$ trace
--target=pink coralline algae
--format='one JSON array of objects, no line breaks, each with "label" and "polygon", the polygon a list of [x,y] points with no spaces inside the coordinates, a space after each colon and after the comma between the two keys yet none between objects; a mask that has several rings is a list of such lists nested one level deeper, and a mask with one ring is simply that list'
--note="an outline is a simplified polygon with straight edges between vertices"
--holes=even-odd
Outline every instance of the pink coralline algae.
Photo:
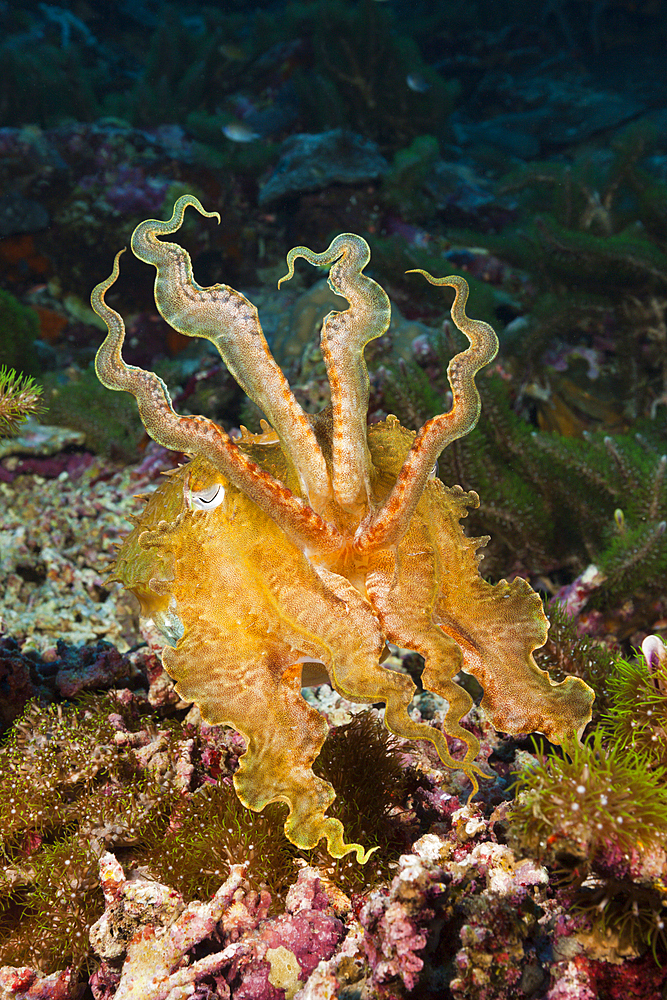
[{"label": "pink coralline algae", "polygon": [[364,930],[363,951],[371,971],[370,981],[380,997],[393,997],[418,988],[436,997],[441,990],[460,1000],[512,1000],[523,982],[544,980],[545,974],[531,955],[532,940],[538,933],[536,914],[548,879],[547,870],[527,859],[517,859],[509,847],[482,838],[488,837],[488,825],[476,809],[466,806],[455,812],[449,836],[430,833],[418,839],[411,854],[400,857],[398,873],[387,890],[373,892],[359,910],[359,920]]},{"label": "pink coralline algae", "polygon": [[381,989],[399,978],[409,990],[415,987],[424,964],[418,953],[424,949],[428,940],[428,928],[436,912],[428,904],[430,899],[442,895],[445,886],[434,883],[427,872],[417,863],[414,854],[401,859],[403,866],[398,876],[394,879],[388,892],[378,891],[373,893],[362,907],[358,918],[365,930],[364,949],[373,973],[373,979]]},{"label": "pink coralline algae", "polygon": [[334,915],[330,901],[322,889],[319,877],[313,869],[303,868],[296,883],[287,893],[285,914],[263,922],[254,934],[254,948],[251,954],[239,954],[226,977],[232,989],[235,1000],[278,1000],[294,996],[320,962],[332,956],[344,933],[343,923]]},{"label": "pink coralline algae", "polygon": [[[138,876],[128,878],[112,853],[105,853],[99,862],[106,907],[104,914],[91,930],[91,942],[103,965],[90,984],[97,1000],[113,995],[116,1000],[181,1000],[196,990],[201,997],[212,994],[206,984],[214,977],[217,997],[233,996],[237,1000],[281,1000],[293,997],[321,961],[331,957],[344,934],[344,925],[336,916],[314,869],[304,868],[287,895],[285,914],[269,918],[270,894],[251,892],[244,878],[244,865],[231,865],[229,877],[209,901],[186,904],[176,890]],[[114,963],[124,957],[119,981],[114,973]],[[193,948],[202,945],[200,958],[192,960]]]},{"label": "pink coralline algae", "polygon": [[193,903],[186,907],[178,893],[158,883],[143,879],[126,880],[122,867],[111,853],[105,853],[100,860],[101,881],[106,903],[105,913],[91,930],[91,942],[96,952],[105,959],[114,960],[125,954],[125,960],[115,998],[122,1000],[178,1000],[192,993],[191,985],[197,977],[216,972],[233,957],[236,947],[207,956],[182,968],[182,959],[196,945],[210,936],[234,897],[235,890],[243,883],[243,866],[232,866],[230,876],[208,903]]},{"label": "pink coralline algae", "polygon": [[[619,938],[612,932],[607,937],[585,933],[586,921],[581,918],[561,916],[553,922],[553,956],[550,987],[544,1000],[654,1000],[664,1000],[666,982],[665,969],[657,964],[648,950],[642,957],[622,962],[618,956],[611,957]],[[601,954],[605,948],[609,951],[606,958]]]},{"label": "pink coralline algae", "polygon": [[64,970],[47,976],[27,968],[21,968],[3,967],[0,971],[0,1000],[59,1000],[73,1000],[78,991],[72,985],[72,977],[69,970]]},{"label": "pink coralline algae", "polygon": [[[210,898],[186,903],[181,893],[149,876],[150,866],[125,871],[113,853],[101,854],[100,875],[106,909],[91,929],[90,939],[99,966],[88,981],[94,1000],[331,1000],[342,997],[387,1000],[403,997],[460,1000],[515,1000],[520,996],[557,1000],[660,1000],[666,976],[649,952],[625,962],[613,957],[614,942],[593,931],[585,914],[566,915],[559,894],[548,891],[548,869],[496,840],[507,817],[506,803],[488,820],[478,804],[462,806],[414,843],[410,852],[400,856],[392,882],[351,901],[316,868],[303,865],[278,914],[274,909],[278,901],[266,889],[252,890],[245,864],[231,864],[228,878]],[[0,1000],[82,1000],[69,970],[47,977],[25,968],[0,969]],[[125,733],[119,719],[118,737],[128,736],[141,759],[153,751],[143,734]],[[224,765],[224,739],[216,749],[212,727],[208,735],[208,755]],[[192,776],[188,773],[181,784],[186,788]]]}]

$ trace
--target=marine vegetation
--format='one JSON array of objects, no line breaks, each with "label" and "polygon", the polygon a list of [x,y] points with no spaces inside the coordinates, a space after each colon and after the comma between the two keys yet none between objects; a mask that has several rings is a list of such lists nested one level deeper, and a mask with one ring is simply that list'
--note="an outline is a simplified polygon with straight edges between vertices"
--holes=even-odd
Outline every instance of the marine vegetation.
[{"label": "marine vegetation", "polygon": [[595,691],[595,701],[593,711],[593,722],[597,723],[599,716],[609,709],[610,687],[614,664],[619,661],[607,644],[584,633],[578,628],[577,619],[568,613],[563,604],[555,601],[550,603],[548,610],[550,626],[546,644],[534,653],[538,666],[549,671],[553,679],[559,680],[570,674],[583,678]]},{"label": "marine vegetation", "polygon": [[[527,214],[515,231],[508,230],[509,258],[528,265],[531,271],[536,266],[554,290],[562,278],[570,282],[576,276],[579,282],[569,287],[585,288],[593,294],[605,294],[616,300],[638,288],[664,292],[667,276],[667,260],[662,243],[665,235],[665,185],[641,165],[652,151],[656,137],[651,126],[641,122],[626,129],[617,136],[608,155],[595,157],[588,150],[566,164],[555,162],[534,163],[505,177],[501,190],[519,193]],[[525,223],[531,216],[534,224],[526,228]]]},{"label": "marine vegetation", "polygon": [[38,375],[42,368],[35,344],[36,340],[39,336],[39,319],[35,310],[22,304],[10,292],[0,289],[0,364],[5,367],[19,371],[31,376]]},{"label": "marine vegetation", "polygon": [[268,888],[273,896],[282,897],[294,876],[294,849],[282,834],[279,807],[273,806],[257,817],[249,813],[241,804],[229,784],[219,783],[215,785],[205,784],[179,803],[172,813],[168,831],[156,826],[149,831],[138,859],[149,866],[151,872],[160,882],[174,887],[188,901],[198,898],[208,899],[217,891],[229,872],[229,866],[242,858],[251,865],[250,881],[257,889]]},{"label": "marine vegetation", "polygon": [[362,711],[352,717],[351,722],[332,728],[314,765],[315,773],[329,781],[336,790],[336,797],[331,807],[331,814],[339,819],[350,836],[370,845],[373,852],[363,869],[354,863],[351,855],[333,861],[319,845],[315,852],[316,864],[338,885],[342,886],[346,892],[366,892],[376,884],[391,877],[391,871],[399,857],[409,846],[405,824],[399,825],[392,814],[405,800],[411,785],[409,774],[405,767],[405,747],[386,730],[373,711]]},{"label": "marine vegetation", "polygon": [[29,416],[39,413],[43,408],[41,404],[42,388],[35,383],[32,377],[19,374],[14,370],[3,365],[0,369],[0,437],[12,436]]},{"label": "marine vegetation", "polygon": [[126,397],[114,397],[111,402],[101,386],[91,366],[80,371],[71,371],[67,380],[57,373],[48,373],[43,379],[48,418],[52,423],[86,433],[85,444],[89,450],[118,459],[131,461],[136,459],[143,429],[130,400]]},{"label": "marine vegetation", "polygon": [[[0,962],[28,962],[50,970],[68,961],[78,968],[89,953],[88,930],[104,909],[98,878],[98,859],[103,848],[121,850],[140,841],[147,831],[166,824],[167,806],[174,800],[177,745],[171,729],[143,731],[137,713],[109,697],[86,697],[76,705],[43,707],[32,701],[12,728],[0,752]],[[152,744],[152,762],[145,749]]]},{"label": "marine vegetation", "polygon": [[[598,429],[578,438],[536,429],[514,411],[506,384],[494,375],[481,388],[485,417],[469,436],[453,443],[440,460],[441,476],[455,478],[465,489],[475,484],[484,499],[474,518],[474,529],[494,531],[490,554],[501,566],[530,565],[533,572],[575,576],[593,562],[600,570],[599,585],[590,603],[602,608],[633,593],[649,600],[662,592],[667,563],[667,458],[664,453],[665,416],[636,422],[633,434],[610,434]],[[414,363],[391,375],[387,395],[399,414],[410,422],[427,420],[435,410],[437,388],[445,388],[444,366],[439,356],[427,372]]]},{"label": "marine vegetation", "polygon": [[[618,136],[607,153],[596,156],[585,150],[569,162],[533,163],[505,177],[499,189],[516,200],[515,218],[498,233],[474,233],[474,241],[531,275],[529,318],[515,335],[523,341],[513,349],[521,358],[521,378],[538,381],[543,392],[537,403],[538,426],[574,436],[602,421],[608,431],[622,430],[642,416],[655,417],[657,408],[664,406],[667,381],[667,340],[664,317],[667,286],[667,185],[651,165],[655,136],[647,123],[637,123]],[[595,372],[587,377],[579,349],[595,358]],[[559,354],[559,368],[544,372],[544,356]]]},{"label": "marine vegetation", "polygon": [[[342,821],[325,813],[336,796],[331,784],[312,770],[327,733],[326,720],[301,697],[301,686],[325,681],[350,701],[385,704],[385,726],[397,736],[431,741],[446,766],[461,769],[477,789],[479,741],[460,724],[473,699],[453,678],[461,668],[475,676],[484,689],[483,706],[495,727],[508,733],[542,731],[556,744],[579,737],[591,715],[592,691],[581,679],[570,677],[556,685],[536,666],[532,652],[546,640],[547,623],[539,596],[520,578],[491,585],[477,569],[485,539],[468,539],[458,522],[479,502],[476,493],[444,485],[433,472],[440,451],[475,427],[481,407],[474,377],[496,355],[497,339],[490,325],[466,316],[467,283],[458,276],[425,279],[455,288],[452,319],[471,344],[448,364],[452,408],[428,421],[416,435],[393,418],[367,428],[369,381],[363,354],[365,344],[385,333],[391,316],[388,296],[363,270],[371,258],[367,243],[357,235],[339,235],[323,253],[299,246],[288,253],[288,280],[298,258],[330,268],[329,287],[349,301],[349,309],[328,314],[322,326],[322,348],[331,390],[331,406],[311,418],[303,412],[269,350],[254,305],[225,284],[202,289],[193,278],[190,257],[181,246],[160,239],[179,230],[188,205],[210,218],[197,199],[188,194],[177,200],[171,220],[140,223],[130,241],[136,257],[156,267],[155,300],[164,319],[181,334],[210,339],[239,384],[269,419],[259,435],[245,431],[236,443],[209,418],[175,414],[165,383],[154,374],[125,364],[121,354],[125,333],[123,318],[104,301],[119,274],[119,253],[110,276],[93,290],[92,304],[110,331],[95,360],[99,378],[109,389],[132,392],[148,434],[162,445],[192,457],[155,491],[117,555],[113,577],[134,593],[167,642],[162,658],[182,698],[197,703],[205,721],[230,725],[245,737],[247,748],[233,782],[242,804],[258,812],[275,800],[289,805],[284,833],[298,847],[309,849],[325,838],[333,858],[354,852],[362,864],[370,855],[360,843],[346,843]],[[407,713],[416,686],[408,675],[381,666],[389,641],[424,656],[423,686],[446,699],[445,733]],[[450,755],[446,735],[460,739],[466,751],[460,760]]]},{"label": "marine vegetation", "polygon": [[667,652],[661,639],[656,636],[648,636],[642,645],[643,655],[630,659],[620,658],[616,660],[609,681],[612,697],[611,708],[603,720],[611,738],[630,753],[638,753],[645,757],[648,767],[664,767],[667,763]]},{"label": "marine vegetation", "polygon": [[[220,727],[196,727],[174,715],[162,719],[150,710],[143,694],[124,689],[107,694],[88,693],[73,703],[40,704],[33,699],[5,735],[0,751],[0,964],[27,963],[44,972],[95,966],[88,932],[105,910],[99,870],[106,851],[112,851],[125,865],[170,888],[186,902],[208,899],[218,892],[235,864],[242,864],[248,886],[265,900],[267,912],[280,910],[301,864],[315,863],[347,892],[386,876],[406,845],[388,814],[405,790],[405,774],[390,736],[370,711],[362,712],[328,736],[318,766],[321,774],[338,782],[341,792],[334,805],[346,817],[353,817],[378,848],[364,870],[343,859],[335,862],[321,849],[309,858],[284,838],[281,814],[285,807],[275,803],[258,816],[243,807],[230,784],[243,745],[236,735]],[[364,737],[369,753],[358,754],[359,739]]]},{"label": "marine vegetation", "polygon": [[[438,71],[425,63],[415,40],[402,30],[387,8],[370,0],[362,0],[357,4],[342,3],[337,0],[319,0],[313,3],[288,6],[285,15],[294,35],[308,37],[312,46],[312,60],[306,71],[296,72],[293,80],[309,129],[321,131],[322,125],[352,129],[378,142],[384,150],[402,148],[418,134],[441,132],[458,93],[458,84],[445,80]],[[258,13],[256,27],[258,37],[266,38],[285,28],[268,12]],[[331,38],[337,39],[336,51],[331,46]]]},{"label": "marine vegetation", "polygon": [[662,769],[650,771],[641,756],[626,754],[621,747],[602,748],[602,735],[598,730],[591,744],[567,746],[567,755],[544,758],[523,774],[513,815],[521,830],[520,837],[546,854],[547,850],[574,853],[594,860],[612,841],[623,853],[635,850],[640,843],[645,848],[663,843],[667,822],[667,803],[664,792],[664,773]]}]

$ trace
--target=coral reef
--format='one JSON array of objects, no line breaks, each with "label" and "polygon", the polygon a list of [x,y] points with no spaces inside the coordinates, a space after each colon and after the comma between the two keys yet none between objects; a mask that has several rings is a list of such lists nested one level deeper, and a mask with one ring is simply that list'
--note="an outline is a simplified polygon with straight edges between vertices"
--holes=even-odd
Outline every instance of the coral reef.
[{"label": "coral reef", "polygon": [[[100,859],[101,878],[106,900],[106,911],[90,933],[94,949],[105,959],[115,959],[124,954],[123,968],[114,997],[124,1000],[160,1000],[166,996],[189,996],[192,985],[214,978],[217,996],[230,996],[273,1000],[282,996],[292,998],[320,962],[330,958],[342,936],[343,929],[314,869],[303,868],[287,896],[285,913],[267,919],[268,893],[253,893],[244,877],[244,865],[232,864],[228,878],[208,902],[185,905],[173,890],[152,881],[125,878],[120,864],[109,852]],[[199,943],[212,938],[217,944],[216,950],[184,965],[181,960]],[[97,980],[104,980],[104,967]]]},{"label": "coral reef", "polygon": [[646,753],[629,750],[617,742],[604,747],[600,729],[588,745],[569,747],[569,757],[542,757],[537,764],[531,762],[521,774],[517,787],[517,800],[510,813],[513,821],[512,841],[538,858],[547,858],[556,871],[569,912],[582,913],[597,935],[609,938],[609,950],[619,955],[640,954],[649,946],[654,955],[667,947],[664,923],[667,914],[663,880],[666,862],[667,806],[664,766],[650,767]]},{"label": "coral reef", "polygon": [[6,636],[0,636],[0,683],[4,696],[0,705],[0,731],[4,732],[15,719],[21,715],[28,700],[36,694],[35,688],[31,674],[33,662],[19,650],[18,643],[14,640]]},{"label": "coral reef", "polygon": [[[541,764],[512,744],[477,730],[500,798],[461,805],[461,783],[429,745],[389,737],[371,711],[344,721],[352,706],[326,687],[310,694],[337,723],[323,747],[320,772],[335,781],[342,776],[337,815],[356,817],[365,837],[376,831],[385,842],[363,867],[349,857],[333,860],[322,847],[306,855],[285,840],[277,805],[255,817],[238,802],[230,783],[245,747],[233,730],[178,720],[182,711],[162,698],[159,717],[145,699],[146,666],[142,688],[87,696],[77,705],[30,706],[11,729],[2,752],[0,790],[2,920],[0,926],[1,981],[7,998],[55,996],[75,1000],[85,979],[96,997],[166,997],[169,991],[234,1000],[276,1000],[354,994],[383,997],[417,996],[509,1000],[520,991],[557,998],[570,980],[618,989],[623,974],[643,978],[657,998],[667,972],[655,964],[665,949],[659,928],[664,909],[661,875],[665,862],[661,828],[667,809],[659,782],[644,779],[637,800],[645,823],[639,831],[626,786],[638,778],[617,754],[610,765],[601,750],[576,747],[569,762],[555,757]],[[506,800],[507,775],[520,764],[524,789],[514,804]],[[434,696],[425,691],[414,702],[423,716]],[[371,744],[368,762],[359,751],[360,734]],[[582,804],[579,810],[563,808],[553,797]],[[617,964],[620,956],[632,956],[635,970]],[[377,800],[370,784],[377,773]]]},{"label": "coral reef", "polygon": [[[654,0],[508,0],[503,4],[308,0],[177,5],[167,0],[0,2],[0,784],[0,1000],[182,1000],[662,1000],[667,993],[667,735],[667,502],[667,93],[664,70],[667,8]],[[165,218],[186,191],[220,212],[224,227],[190,208],[172,245],[168,222],[140,225],[133,248],[158,268],[158,305],[176,328],[155,312],[154,270],[130,253],[100,297],[127,320],[122,359],[163,405],[161,378],[174,399],[168,419],[207,443],[230,439],[227,457],[250,472],[243,488],[214,460],[149,441],[132,396],[100,386],[92,364],[107,325],[89,307],[88,294],[141,219]],[[475,428],[417,467],[427,478],[403,537],[376,551],[354,548],[385,510],[424,431],[462,418],[456,371],[472,349],[448,316],[447,295],[464,327],[497,331],[500,353],[474,376],[483,410]],[[291,804],[271,779],[294,764],[282,754],[292,724],[253,695],[268,679],[304,710],[316,734],[292,770],[321,792],[320,816],[341,826],[349,853],[332,857],[326,837],[304,849],[284,835]],[[583,743],[518,730],[549,727],[518,706],[543,670],[543,692],[596,692]],[[251,732],[202,720],[219,693],[214,669],[241,671],[244,713],[258,724]],[[412,733],[396,736],[379,681],[388,676],[403,693]],[[353,646],[378,681],[360,690],[342,670]],[[414,640],[423,618],[435,621],[451,645],[437,651]],[[131,592],[106,581],[110,564],[151,605],[162,634]],[[273,723],[278,753],[248,779],[246,763],[259,760]],[[274,799],[258,812],[244,806],[255,783]],[[416,275],[463,274],[450,292]],[[126,535],[135,493],[147,494],[147,506]],[[285,248],[293,245],[288,285],[276,290]],[[177,687],[164,669],[181,645]],[[446,654],[448,675],[438,687],[434,664]],[[259,475],[267,505],[245,490]],[[474,632],[487,597],[495,613]],[[497,710],[494,683],[515,715]],[[468,289],[476,321],[460,309]],[[479,665],[497,652],[493,678]],[[255,380],[245,356],[261,359]]]},{"label": "coral reef", "polygon": [[101,846],[131,844],[159,820],[176,785],[163,777],[175,761],[168,734],[142,732],[134,742],[134,748],[152,746],[151,752],[142,753],[115,737],[127,731],[127,722],[139,729],[130,693],[125,704],[112,700],[84,700],[75,708],[63,709],[61,705],[43,708],[33,701],[15,724],[0,756],[0,826],[2,858],[3,935],[0,951],[3,960],[29,962],[48,973],[68,962],[79,968],[89,953],[88,930],[100,911],[97,863]]},{"label": "coral reef", "polygon": [[[181,334],[212,340],[237,381],[271,421],[259,436],[245,432],[238,445],[210,419],[177,416],[162,379],[123,361],[124,322],[104,299],[119,274],[119,254],[112,275],[94,289],[91,302],[110,330],[95,360],[98,375],[106,387],[134,393],[145,428],[156,441],[194,456],[192,462],[175,471],[150,499],[117,557],[113,577],[132,590],[167,641],[162,657],[182,697],[197,702],[206,721],[231,725],[246,737],[247,749],[233,783],[243,803],[258,812],[275,800],[289,804],[285,833],[300,848],[312,848],[324,837],[334,858],[356,851],[358,860],[369,857],[360,844],[345,843],[341,820],[324,815],[336,794],[310,767],[325,741],[326,725],[299,695],[310,674],[353,699],[385,702],[385,724],[395,735],[432,741],[445,764],[461,768],[476,787],[478,740],[459,724],[473,699],[451,679],[461,667],[476,676],[484,688],[483,705],[495,726],[509,732],[543,730],[555,743],[580,735],[590,718],[593,693],[581,679],[569,677],[556,686],[536,666],[531,652],[547,638],[541,600],[522,579],[489,585],[478,573],[480,540],[467,539],[458,523],[479,498],[445,486],[432,474],[439,452],[476,426],[480,406],[474,376],[496,355],[497,341],[491,326],[466,316],[467,283],[455,276],[428,281],[456,288],[452,317],[471,345],[449,362],[448,375],[453,395],[452,410],[428,421],[416,436],[403,429],[394,417],[366,429],[369,381],[362,350],[389,326],[389,301],[382,289],[362,272],[371,255],[365,240],[349,234],[337,237],[323,254],[299,246],[288,254],[288,279],[301,256],[314,265],[330,265],[329,286],[349,300],[350,309],[329,314],[322,328],[322,345],[332,396],[331,408],[308,420],[271,355],[252,304],[226,285],[203,288],[193,281],[191,259],[181,246],[158,239],[178,231],[188,205],[210,216],[192,195],[177,200],[171,220],[142,222],[131,238],[135,255],[156,267],[155,298],[160,312]],[[387,640],[411,648],[427,659],[421,683],[450,702],[443,729],[466,746],[464,757],[455,761],[440,730],[412,720],[406,711],[415,689],[410,678],[380,666]]]},{"label": "coral reef", "polygon": [[643,655],[629,659],[616,657],[609,679],[611,705],[603,721],[610,737],[629,753],[638,753],[650,767],[660,767],[667,763],[667,653],[660,637],[654,635],[646,637],[642,645]]},{"label": "coral reef", "polygon": [[246,809],[239,801],[229,781],[216,785],[204,784],[188,799],[181,802],[172,814],[168,831],[156,828],[145,837],[141,856],[154,875],[181,893],[186,901],[209,897],[217,889],[229,866],[242,856],[247,858],[245,876],[254,890],[269,890],[274,898],[283,899],[294,874],[294,855],[282,832],[281,817],[283,810],[276,806],[270,807],[257,817],[250,818]]},{"label": "coral reef", "polygon": [[[113,554],[113,547],[126,530],[125,519],[133,506],[132,495],[138,489],[151,489],[158,471],[144,476],[139,470],[118,469],[86,453],[62,453],[51,458],[20,459],[17,455],[2,459],[0,475],[7,470],[7,479],[0,482],[3,512],[0,528],[0,586],[2,590],[1,618],[6,633],[19,639],[22,651],[55,649],[58,639],[75,645],[107,638],[125,651],[137,642],[138,633],[131,623],[137,612],[104,585],[105,566]],[[34,475],[16,473],[22,468],[29,472],[28,462],[35,462]],[[161,466],[171,462],[165,450],[159,452]],[[145,456],[152,462],[155,456],[152,450]]]},{"label": "coral reef", "polygon": [[159,1000],[167,996],[186,996],[188,985],[194,983],[198,977],[215,973],[242,949],[233,947],[180,968],[182,959],[194,946],[213,933],[218,922],[223,918],[242,884],[243,866],[234,864],[227,879],[207,904],[195,903],[185,906],[173,890],[152,881],[125,879],[122,867],[112,854],[105,853],[100,860],[101,882],[105,896],[106,908],[104,915],[91,929],[92,945],[101,957],[113,959],[125,954],[123,970],[114,996],[120,1000]]},{"label": "coral reef", "polygon": [[646,853],[662,847],[667,823],[667,800],[664,795],[662,770],[648,770],[645,758],[639,755],[630,756],[617,746],[603,750],[602,735],[599,731],[591,744],[571,746],[567,756],[552,756],[525,771],[518,786],[518,802],[512,813],[520,828],[519,839],[545,851],[547,847],[558,854],[566,849],[595,864],[602,850],[615,851],[626,857],[641,844]]},{"label": "coral reef", "polygon": [[[339,938],[341,923],[322,912],[331,908],[307,870],[296,871],[306,863],[284,837],[279,813],[272,807],[256,818],[240,804],[230,784],[244,745],[227,729],[161,721],[151,714],[144,692],[124,689],[106,696],[88,694],[71,707],[58,703],[46,708],[32,701],[11,729],[0,758],[0,828],[1,878],[0,961],[27,962],[49,974],[67,961],[73,970],[96,967],[90,948],[111,965],[128,950],[124,978],[130,981],[146,957],[147,942],[127,948],[139,924],[172,923],[191,903],[190,912],[218,906],[225,893],[225,880],[243,861],[243,883],[253,921],[273,915],[262,936],[266,948],[299,944],[299,961],[308,975],[317,963],[307,952],[317,955],[327,933]],[[353,775],[357,750],[343,730],[339,745],[324,751],[324,772],[329,774],[334,762]],[[280,955],[270,960],[273,972],[261,965],[265,953],[246,949],[249,959],[236,964],[235,978],[276,976]],[[398,764],[391,754],[382,760],[383,736],[376,739],[374,757],[388,797]],[[392,837],[383,800],[369,805],[367,821]],[[330,883],[333,876],[345,885],[347,873],[331,869],[325,878],[338,908],[346,897]],[[148,949],[155,967],[168,962],[163,941]],[[101,650],[92,648],[77,651],[82,671],[100,655]],[[203,936],[208,936],[223,915],[228,933],[235,919],[223,906]],[[132,865],[134,875],[126,881],[111,850]],[[343,787],[343,806],[350,813],[359,790],[354,787],[350,801]],[[97,878],[98,861],[107,910],[100,924],[104,903]],[[59,650],[73,667],[77,650]],[[373,732],[378,722],[361,722],[361,731]],[[315,918],[301,912],[308,896]],[[386,863],[391,853],[383,843],[380,851]],[[180,945],[183,939],[173,927],[172,940]],[[102,651],[112,659],[121,659],[113,649]],[[150,665],[142,662],[143,686]],[[309,933],[320,944],[307,945]],[[163,710],[174,711],[163,698]],[[360,789],[371,800],[370,788]]]}]

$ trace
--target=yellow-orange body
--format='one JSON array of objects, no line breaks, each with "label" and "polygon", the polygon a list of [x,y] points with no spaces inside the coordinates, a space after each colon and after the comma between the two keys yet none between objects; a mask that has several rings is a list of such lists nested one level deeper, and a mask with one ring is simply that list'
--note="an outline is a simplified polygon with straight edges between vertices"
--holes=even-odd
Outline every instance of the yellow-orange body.
[{"label": "yellow-orange body", "polygon": [[[477,677],[484,690],[483,705],[497,729],[510,733],[542,731],[555,743],[579,735],[589,718],[593,692],[575,677],[556,685],[536,665],[531,653],[545,641],[548,626],[539,596],[522,579],[490,585],[477,570],[484,539],[468,539],[459,523],[478,496],[443,484],[431,472],[439,451],[474,427],[480,411],[474,376],[495,354],[497,342],[490,326],[465,316],[466,285],[462,278],[427,279],[457,289],[451,316],[470,341],[470,348],[452,359],[448,373],[454,398],[450,412],[433,418],[415,435],[393,418],[367,428],[368,379],[362,353],[367,342],[387,330],[390,306],[382,288],[362,273],[369,251],[361,237],[340,235],[322,255],[300,247],[288,254],[289,278],[297,256],[316,264],[331,264],[330,285],[350,302],[350,309],[324,319],[322,346],[332,391],[332,406],[313,418],[303,413],[267,347],[253,305],[224,284],[204,290],[193,280],[188,254],[179,246],[156,238],[177,231],[188,204],[207,215],[193,196],[182,197],[168,222],[144,222],[133,234],[133,252],[157,268],[156,301],[163,316],[180,332],[212,340],[242,387],[261,406],[272,425],[235,443],[210,420],[175,415],[166,388],[156,376],[122,362],[123,322],[103,299],[119,270],[94,290],[92,303],[110,330],[96,361],[99,377],[109,387],[134,392],[148,432],[161,443],[193,455],[191,462],[170,475],[150,499],[118,555],[114,576],[139,597],[143,611],[165,634],[164,664],[183,698],[197,702],[206,720],[235,727],[248,743],[233,782],[244,805],[257,811],[276,799],[290,806],[284,830],[297,846],[311,848],[324,836],[334,857],[356,850],[359,861],[366,858],[362,845],[346,843],[341,822],[326,815],[335,790],[311,771],[327,732],[325,719],[301,697],[301,684],[319,674],[348,699],[362,703],[385,702],[385,725],[398,736],[431,740],[447,766],[461,768],[476,783],[478,742],[460,723],[472,700],[453,678],[461,668]],[[407,710],[415,688],[410,677],[382,666],[387,641],[424,655],[423,687],[447,699],[446,732],[468,745],[464,760],[453,760],[441,730],[413,720]]]}]

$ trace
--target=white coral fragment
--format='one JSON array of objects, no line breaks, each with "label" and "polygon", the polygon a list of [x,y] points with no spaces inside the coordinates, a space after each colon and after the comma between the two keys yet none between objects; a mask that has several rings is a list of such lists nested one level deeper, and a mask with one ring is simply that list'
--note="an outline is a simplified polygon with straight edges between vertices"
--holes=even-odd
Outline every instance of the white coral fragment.
[{"label": "white coral fragment", "polygon": [[218,971],[246,948],[240,941],[230,945],[221,951],[184,966],[183,959],[194,946],[210,936],[232,901],[234,894],[243,884],[245,865],[232,865],[229,877],[211,899],[205,903],[195,902],[185,906],[179,894],[165,886],[143,878],[126,878],[121,866],[112,853],[106,852],[100,860],[100,876],[107,906],[105,913],[91,929],[91,944],[100,956],[118,957],[125,950],[126,955],[115,1000],[182,1000],[191,995],[197,978]]}]

